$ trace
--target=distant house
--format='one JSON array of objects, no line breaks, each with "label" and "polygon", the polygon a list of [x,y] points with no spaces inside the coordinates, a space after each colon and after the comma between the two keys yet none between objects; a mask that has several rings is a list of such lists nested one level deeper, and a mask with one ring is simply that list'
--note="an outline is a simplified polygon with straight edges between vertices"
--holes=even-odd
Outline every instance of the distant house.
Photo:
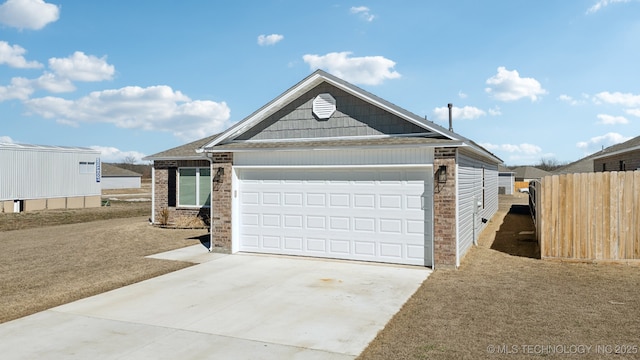
[{"label": "distant house", "polygon": [[515,187],[515,172],[512,170],[500,164],[498,167],[499,174],[498,172],[498,190],[500,194],[512,195],[514,191]]},{"label": "distant house", "polygon": [[102,189],[141,188],[141,179],[142,175],[133,171],[129,170],[107,163],[102,163]]},{"label": "distant house", "polygon": [[553,171],[553,175],[557,175],[579,173],[590,173],[594,172],[594,163],[593,158],[601,153],[599,151],[598,153],[592,154],[583,158],[563,166]]},{"label": "distant house", "polygon": [[15,212],[50,209],[96,207],[101,206],[101,185],[100,152],[90,148],[35,145],[7,143],[0,143],[0,212]]},{"label": "distant house", "polygon": [[547,175],[551,175],[551,173],[532,166],[521,166],[512,170],[515,172],[515,182],[529,182],[533,180],[538,180]]},{"label": "distant house", "polygon": [[593,157],[593,161],[594,171],[598,172],[609,171],[625,171],[640,170],[640,135],[625,142],[608,147],[601,151],[597,156]]}]

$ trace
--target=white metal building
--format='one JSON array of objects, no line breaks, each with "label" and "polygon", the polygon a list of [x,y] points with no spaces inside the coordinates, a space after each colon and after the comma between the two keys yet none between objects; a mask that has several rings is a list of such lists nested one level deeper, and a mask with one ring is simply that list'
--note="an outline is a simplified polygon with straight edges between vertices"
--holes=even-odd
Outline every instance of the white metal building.
[{"label": "white metal building", "polygon": [[101,177],[100,152],[89,148],[34,145],[7,143],[0,143],[0,212],[16,212],[49,209],[96,207],[101,206]]},{"label": "white metal building", "polygon": [[102,189],[137,189],[141,188],[141,181],[142,175],[133,171],[119,167],[118,166],[106,163],[102,163],[101,167],[102,169]]}]

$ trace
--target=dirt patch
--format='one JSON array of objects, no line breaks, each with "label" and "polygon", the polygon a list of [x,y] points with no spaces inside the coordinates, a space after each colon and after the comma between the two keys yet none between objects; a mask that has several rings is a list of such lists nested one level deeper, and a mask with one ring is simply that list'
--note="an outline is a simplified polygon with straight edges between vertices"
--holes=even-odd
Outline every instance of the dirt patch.
[{"label": "dirt patch", "polygon": [[[585,264],[550,262],[537,259],[536,245],[528,231],[534,229],[530,216],[521,206],[526,204],[526,196],[501,196],[500,211],[490,222],[481,235],[478,246],[471,249],[458,270],[436,270],[371,343],[358,359],[440,359],[553,358],[579,355],[579,359],[598,359],[611,356],[616,349],[628,353],[616,355],[616,359],[640,358],[640,299],[637,295],[640,284],[640,273],[638,267],[606,264]],[[570,354],[571,350],[583,352]]]}]

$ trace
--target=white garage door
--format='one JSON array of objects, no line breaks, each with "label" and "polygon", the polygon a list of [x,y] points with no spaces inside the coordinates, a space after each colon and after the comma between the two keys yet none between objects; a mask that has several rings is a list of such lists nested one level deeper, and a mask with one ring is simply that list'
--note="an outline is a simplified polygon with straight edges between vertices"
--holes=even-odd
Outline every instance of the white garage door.
[{"label": "white garage door", "polygon": [[433,192],[431,168],[420,170],[411,169],[369,170],[337,170],[333,169],[311,170],[267,170],[243,169],[238,171],[239,180],[237,206],[240,217],[238,233],[233,237],[239,241],[239,251],[347,259],[427,266],[432,266],[432,198]]}]

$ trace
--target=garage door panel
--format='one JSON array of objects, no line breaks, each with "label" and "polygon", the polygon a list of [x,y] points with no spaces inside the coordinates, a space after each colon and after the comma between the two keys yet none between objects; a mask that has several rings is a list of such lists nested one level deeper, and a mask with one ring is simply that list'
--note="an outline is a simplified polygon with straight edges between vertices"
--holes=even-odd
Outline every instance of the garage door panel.
[{"label": "garage door panel", "polygon": [[333,194],[329,194],[330,203],[330,207],[341,207],[346,208],[350,207],[350,194],[344,193],[331,193]]},{"label": "garage door panel", "polygon": [[262,194],[262,205],[272,205],[279,206],[281,205],[280,194],[281,193],[275,192],[265,192],[263,193]]},{"label": "garage door panel", "polygon": [[307,237],[306,240],[306,250],[309,252],[313,252],[321,254],[325,254],[327,250],[326,245],[326,239],[320,238]]},{"label": "garage door panel", "polygon": [[323,216],[307,215],[306,218],[307,229],[318,230],[325,230],[327,229],[326,224],[326,217]]},{"label": "garage door panel", "polygon": [[301,255],[420,265],[431,265],[431,246],[432,236],[431,209],[432,205],[431,194],[424,200],[423,195],[432,189],[431,171],[422,170],[396,170],[391,171],[354,171],[350,170],[294,171],[238,170],[239,185],[240,227],[238,236],[240,251],[261,252],[278,254]]},{"label": "garage door panel", "polygon": [[303,241],[304,241],[302,237],[285,237],[284,240],[284,247],[286,250],[297,251],[303,251]]},{"label": "garage door panel", "polygon": [[301,193],[285,193],[284,196],[284,204],[282,205],[289,206],[302,206],[303,204],[303,194]]},{"label": "garage door panel", "polygon": [[375,195],[373,194],[355,194],[353,195],[354,201],[354,208],[359,209],[374,209],[375,207]]},{"label": "garage door panel", "polygon": [[354,231],[365,232],[374,233],[376,230],[376,219],[372,217],[370,218],[365,218],[355,217],[353,218],[354,222]]},{"label": "garage door panel", "polygon": [[326,194],[322,193],[307,193],[306,200],[306,206],[318,206],[322,207],[326,206]]},{"label": "garage door panel", "polygon": [[397,259],[401,259],[402,257],[402,244],[381,242],[383,243],[380,243],[380,256],[383,257]]},{"label": "garage door panel", "polygon": [[376,246],[375,242],[355,241],[354,242],[354,251],[356,255],[366,256],[371,257],[375,257],[376,253]]},{"label": "garage door panel", "polygon": [[332,253],[339,254],[350,254],[351,252],[351,241],[346,239],[329,239],[329,244],[330,250]]},{"label": "garage door panel", "polygon": [[338,231],[349,231],[350,229],[350,218],[348,217],[342,217],[332,216],[330,217],[329,218],[329,230]]}]

